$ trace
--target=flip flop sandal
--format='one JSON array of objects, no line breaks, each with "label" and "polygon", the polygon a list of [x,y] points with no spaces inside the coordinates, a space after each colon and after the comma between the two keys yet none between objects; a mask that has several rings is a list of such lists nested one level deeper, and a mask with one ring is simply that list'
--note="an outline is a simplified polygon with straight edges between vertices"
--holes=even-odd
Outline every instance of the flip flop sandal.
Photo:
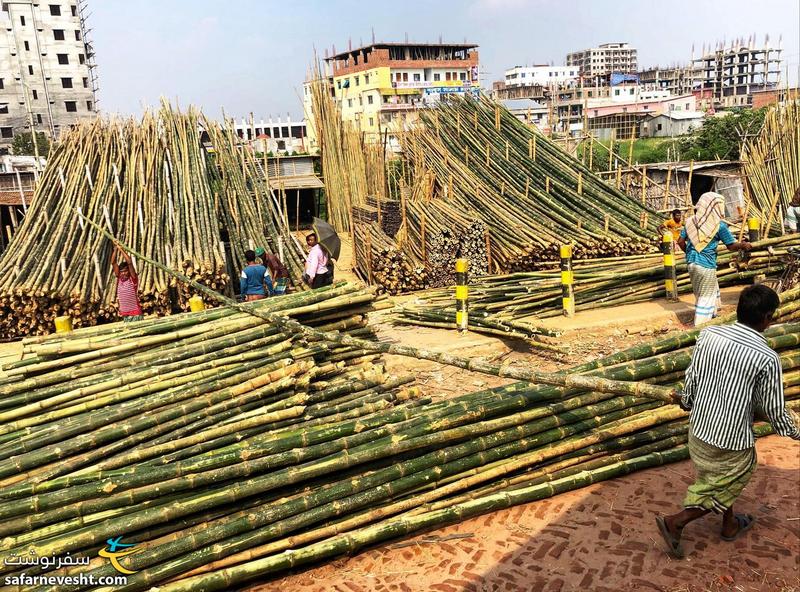
[{"label": "flip flop sandal", "polygon": [[756,520],[754,516],[747,514],[736,514],[735,517],[739,527],[737,531],[733,536],[729,537],[721,535],[721,539],[725,541],[730,542],[737,540],[742,535],[750,529],[755,524]]},{"label": "flip flop sandal", "polygon": [[656,520],[660,533],[667,544],[669,548],[669,554],[674,557],[680,559],[684,558],[684,553],[679,539],[676,539],[669,531],[663,517],[657,515]]}]

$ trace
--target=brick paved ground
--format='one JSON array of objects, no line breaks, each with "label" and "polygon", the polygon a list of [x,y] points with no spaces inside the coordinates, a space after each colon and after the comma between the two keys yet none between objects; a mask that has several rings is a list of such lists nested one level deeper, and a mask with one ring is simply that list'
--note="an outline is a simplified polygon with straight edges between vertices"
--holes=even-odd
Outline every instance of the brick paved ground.
[{"label": "brick paved ground", "polygon": [[685,534],[686,559],[678,562],[667,557],[654,523],[654,514],[674,511],[693,475],[689,461],[645,471],[546,500],[497,512],[405,540],[373,548],[351,557],[248,588],[248,592],[317,592],[518,591],[566,592],[575,590],[596,592],[639,591],[699,592],[724,590],[741,591],[800,591],[800,444],[774,436],[759,441],[759,469],[740,500],[739,510],[755,514],[760,521],[746,538],[731,544],[718,539],[719,518],[709,516],[690,526]]}]

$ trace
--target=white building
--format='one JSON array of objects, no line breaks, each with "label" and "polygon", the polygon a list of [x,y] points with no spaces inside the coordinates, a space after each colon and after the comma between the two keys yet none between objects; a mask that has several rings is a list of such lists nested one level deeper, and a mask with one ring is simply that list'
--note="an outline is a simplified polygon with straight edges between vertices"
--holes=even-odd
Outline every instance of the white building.
[{"label": "white building", "polygon": [[576,66],[579,70],[579,75],[585,78],[600,77],[606,77],[613,73],[625,73],[636,74],[638,67],[637,50],[627,43],[606,43],[594,48],[579,51],[568,54],[566,60],[567,66]]},{"label": "white building", "polygon": [[537,85],[546,87],[553,85],[562,85],[577,81],[579,70],[576,66],[558,66],[537,65],[533,66],[517,66],[505,71],[505,81],[506,87],[532,86]]},{"label": "white building", "polygon": [[62,132],[83,119],[96,116],[96,82],[92,46],[86,38],[85,0],[50,0],[46,3],[33,0],[3,1],[0,13],[0,150],[7,151],[16,134],[34,129],[56,139]]},{"label": "white building", "polygon": [[237,135],[251,144],[256,152],[278,154],[308,153],[311,149],[307,131],[306,122],[302,120],[293,121],[288,114],[284,121],[280,116],[275,120],[271,117],[267,120],[253,121],[243,118],[234,122]]}]

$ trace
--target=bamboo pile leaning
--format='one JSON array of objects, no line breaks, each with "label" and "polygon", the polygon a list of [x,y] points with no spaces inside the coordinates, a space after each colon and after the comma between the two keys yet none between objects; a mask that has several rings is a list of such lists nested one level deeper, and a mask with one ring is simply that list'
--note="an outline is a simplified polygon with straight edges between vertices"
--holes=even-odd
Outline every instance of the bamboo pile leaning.
[{"label": "bamboo pile leaning", "polygon": [[[194,107],[180,113],[164,103],[158,111],[146,113],[141,120],[98,119],[75,126],[54,148],[22,225],[0,260],[0,337],[9,338],[51,332],[55,316],[69,315],[77,328],[117,319],[116,284],[110,265],[113,244],[96,234],[87,231],[76,210],[103,225],[118,238],[136,246],[141,253],[189,276],[212,289],[231,294],[231,278],[244,263],[244,250],[261,246],[283,254],[283,259],[295,278],[300,276],[304,252],[291,234],[252,152],[242,146],[232,127],[208,120]],[[146,266],[137,269],[140,300],[145,314],[165,315],[174,310],[185,310],[193,292],[157,268]],[[205,147],[204,131],[214,146],[213,154]],[[225,242],[230,244],[231,257],[226,255]]]}]

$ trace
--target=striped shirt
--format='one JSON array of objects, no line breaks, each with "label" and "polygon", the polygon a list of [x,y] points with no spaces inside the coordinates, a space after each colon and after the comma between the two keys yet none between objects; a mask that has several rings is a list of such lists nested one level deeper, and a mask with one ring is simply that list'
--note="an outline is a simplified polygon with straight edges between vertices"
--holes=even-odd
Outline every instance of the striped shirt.
[{"label": "striped shirt", "polygon": [[682,403],[690,412],[690,428],[694,436],[704,442],[725,450],[743,450],[754,446],[755,440],[752,428],[755,410],[760,411],[770,422],[776,433],[800,440],[800,431],[786,411],[783,391],[782,372],[779,356],[768,345],[763,335],[739,322],[732,325],[708,327],[701,332],[692,356],[691,364],[687,369]]},{"label": "striped shirt", "polygon": [[118,278],[117,283],[117,293],[119,304],[119,310],[120,316],[137,316],[143,314],[140,305],[138,297],[138,282],[131,278],[124,280]]}]

